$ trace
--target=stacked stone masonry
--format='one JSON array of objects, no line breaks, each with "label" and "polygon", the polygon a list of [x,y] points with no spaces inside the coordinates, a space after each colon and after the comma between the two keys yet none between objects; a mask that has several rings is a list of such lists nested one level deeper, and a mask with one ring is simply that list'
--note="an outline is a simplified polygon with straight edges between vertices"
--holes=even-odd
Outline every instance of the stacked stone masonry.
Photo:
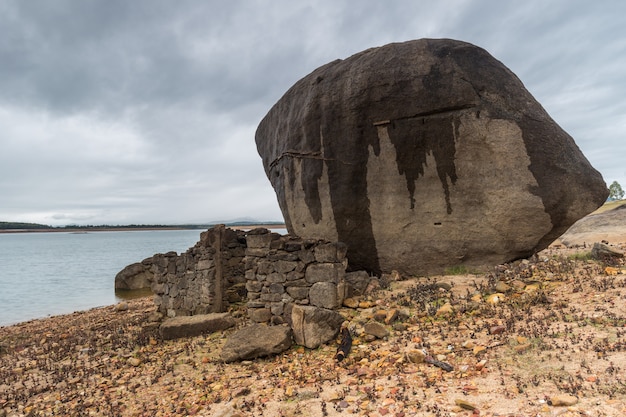
[{"label": "stacked stone masonry", "polygon": [[328,309],[334,309],[340,306],[346,293],[345,274],[347,263],[346,255],[347,247],[341,243],[289,237],[269,232],[265,229],[256,229],[248,233],[245,266],[248,315],[251,320],[258,322],[270,322],[275,325],[290,321],[293,304],[308,305]]},{"label": "stacked stone masonry", "polygon": [[186,252],[178,255],[174,252],[154,255],[151,264],[153,279],[151,285],[159,311],[169,317],[184,316],[227,311],[231,303],[247,300],[247,312],[251,321],[277,324],[290,323],[293,305],[307,305],[328,309],[334,309],[340,306],[349,290],[346,283],[347,247],[341,243],[299,238],[273,233],[264,228],[253,229],[247,232],[229,229],[221,225],[202,233],[200,241]]},{"label": "stacked stone masonry", "polygon": [[[184,253],[178,255],[174,252],[153,255],[151,265],[153,276],[151,287],[159,311],[169,317],[194,315],[226,311],[229,303],[241,301],[245,298],[245,282],[243,266],[246,245],[244,232],[227,229],[222,226],[217,226],[202,233],[198,242]],[[219,276],[220,280],[215,279]]]}]

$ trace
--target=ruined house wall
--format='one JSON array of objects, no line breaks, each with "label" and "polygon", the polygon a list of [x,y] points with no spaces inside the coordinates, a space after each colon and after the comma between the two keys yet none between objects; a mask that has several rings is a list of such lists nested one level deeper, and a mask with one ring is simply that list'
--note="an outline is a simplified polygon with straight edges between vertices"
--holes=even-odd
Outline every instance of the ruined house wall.
[{"label": "ruined house wall", "polygon": [[178,256],[175,252],[155,255],[152,259],[151,270],[154,276],[151,285],[159,311],[169,317],[201,314],[226,311],[231,303],[247,300],[248,315],[254,321],[278,324],[288,321],[292,304],[310,305],[330,309],[339,308],[346,293],[345,276],[347,250],[345,244],[314,240],[304,240],[281,235],[262,228],[244,232],[225,228],[221,225],[202,233],[199,243]]},{"label": "ruined house wall", "polygon": [[[202,233],[198,242],[184,253],[178,255],[174,252],[154,255],[152,259],[152,268],[153,277],[151,288],[155,296],[155,302],[160,312],[169,317],[193,315],[225,311],[230,303],[240,301],[245,293],[245,280],[243,266],[243,259],[245,255],[245,235],[243,231],[236,231],[219,225]],[[218,281],[215,277],[222,277]]]},{"label": "ruined house wall", "polygon": [[340,306],[345,295],[345,272],[347,264],[346,254],[347,250],[345,244],[314,240],[305,240],[261,232],[257,234],[248,234],[245,264],[245,273],[248,304],[248,315],[253,321],[277,324],[289,321],[290,309],[293,304],[311,305],[328,309],[334,309]]}]

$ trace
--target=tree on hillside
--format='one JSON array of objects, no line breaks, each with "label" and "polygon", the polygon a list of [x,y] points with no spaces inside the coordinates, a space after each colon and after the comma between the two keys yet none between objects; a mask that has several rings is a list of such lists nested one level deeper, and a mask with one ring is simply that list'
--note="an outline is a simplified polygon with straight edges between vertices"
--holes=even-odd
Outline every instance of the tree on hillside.
[{"label": "tree on hillside", "polygon": [[623,199],[625,193],[621,186],[617,181],[613,181],[613,182],[609,187],[609,193],[610,191],[609,198],[611,200],[619,200]]}]

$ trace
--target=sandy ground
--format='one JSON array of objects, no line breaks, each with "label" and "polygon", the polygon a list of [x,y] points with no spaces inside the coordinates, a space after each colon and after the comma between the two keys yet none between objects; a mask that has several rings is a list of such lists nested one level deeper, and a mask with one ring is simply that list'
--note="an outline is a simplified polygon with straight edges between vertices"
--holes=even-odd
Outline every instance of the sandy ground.
[{"label": "sandy ground", "polygon": [[[150,297],[107,307],[0,328],[0,417],[35,416],[351,416],[626,416],[626,269],[623,259],[592,260],[589,255],[592,242],[605,240],[620,250],[626,249],[626,227],[618,217],[592,217],[591,228],[580,227],[576,235],[567,236],[569,247],[558,241],[531,259],[498,266],[488,273],[414,278],[401,277],[364,298],[360,308],[340,309],[354,338],[351,351],[343,362],[335,359],[338,341],[311,351],[297,345],[278,356],[225,365],[218,356],[224,341],[236,329],[168,342],[159,337],[158,328],[161,319]],[[364,332],[365,323],[378,321],[389,333],[380,339]],[[239,327],[246,325],[243,305],[231,309]]]},{"label": "sandy ground", "polygon": [[[341,309],[354,336],[353,348],[344,362],[335,361],[336,343],[310,351],[298,345],[275,357],[225,365],[219,359],[220,348],[232,330],[182,340],[162,341],[157,334],[158,316],[150,299],[141,299],[113,306],[0,328],[0,416],[347,416],[626,416],[626,277],[622,260],[597,261],[588,259],[588,248],[569,249],[556,245],[531,260],[499,266],[488,274],[444,276],[398,280],[369,296],[370,308]],[[363,333],[364,323],[379,319],[390,334],[381,340]],[[424,352],[452,367],[451,372],[422,361]],[[395,311],[400,311],[400,319],[384,321]],[[242,310],[232,312],[244,326]]]}]

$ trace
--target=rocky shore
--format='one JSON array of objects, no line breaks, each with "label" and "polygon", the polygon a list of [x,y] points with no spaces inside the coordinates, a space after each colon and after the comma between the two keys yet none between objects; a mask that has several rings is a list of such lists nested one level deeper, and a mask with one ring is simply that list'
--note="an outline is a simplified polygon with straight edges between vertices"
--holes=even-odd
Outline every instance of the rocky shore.
[{"label": "rocky shore", "polygon": [[233,307],[231,314],[237,322],[236,328],[186,339],[162,340],[158,331],[161,319],[151,298],[135,300],[112,306],[0,328],[0,416],[326,416],[349,415],[374,416],[617,416],[626,414],[626,341],[626,277],[623,259],[591,260],[588,246],[575,249],[551,247],[532,259],[496,267],[492,272],[478,275],[459,270],[453,275],[409,279],[401,277],[340,311],[354,339],[349,353],[341,363],[336,360],[337,343],[310,350],[297,345],[280,355],[264,359],[226,364],[219,359],[226,337],[247,323],[243,307]]}]

